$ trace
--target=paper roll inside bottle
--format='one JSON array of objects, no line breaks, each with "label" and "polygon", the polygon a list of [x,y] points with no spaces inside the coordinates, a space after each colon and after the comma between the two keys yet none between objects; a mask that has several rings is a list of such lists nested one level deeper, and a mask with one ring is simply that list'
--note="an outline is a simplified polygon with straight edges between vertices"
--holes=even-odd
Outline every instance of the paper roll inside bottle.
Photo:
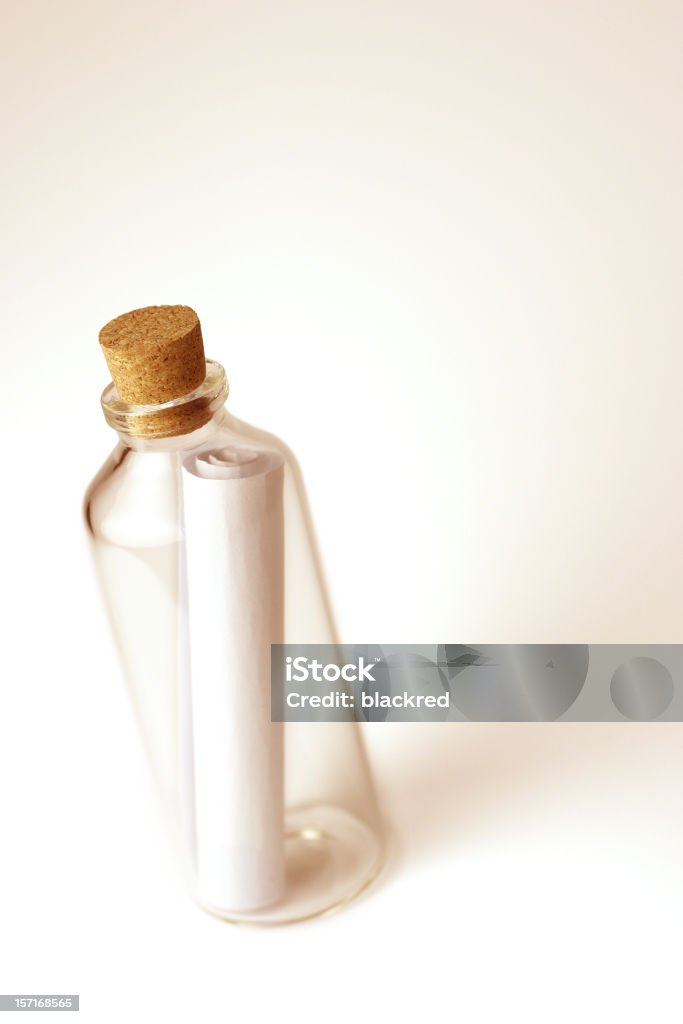
[{"label": "paper roll inside bottle", "polygon": [[283,521],[283,460],[279,453],[240,448],[224,448],[197,453],[184,460],[181,470],[186,581],[189,687],[191,706],[191,764],[184,767],[194,778],[194,804],[198,899],[208,907],[225,912],[247,912],[274,904],[284,895],[284,774],[282,725],[270,723],[270,645],[283,639],[284,528]]}]

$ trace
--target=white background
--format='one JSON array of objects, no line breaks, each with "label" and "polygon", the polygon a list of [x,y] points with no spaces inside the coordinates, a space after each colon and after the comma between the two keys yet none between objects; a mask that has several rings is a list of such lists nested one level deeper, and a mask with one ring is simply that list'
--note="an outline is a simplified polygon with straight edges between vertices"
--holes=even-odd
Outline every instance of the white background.
[{"label": "white background", "polygon": [[683,10],[676,2],[236,2],[180,3],[7,0],[2,5],[2,501],[3,661],[0,718],[0,989],[5,992],[79,992],[87,1020],[372,1019],[679,1021],[682,730],[665,725],[375,727],[367,737],[395,846],[384,878],[371,896],[343,914],[313,925],[272,932],[232,929],[195,911],[181,889],[160,832],[126,696],[90,572],[79,509],[82,491],[113,443],[97,404],[108,375],[96,341],[99,326],[122,311],[153,303],[190,303],[202,318],[207,352],[228,368],[234,413],[284,437],[303,465],[342,637],[350,642],[681,642],[681,314]]}]

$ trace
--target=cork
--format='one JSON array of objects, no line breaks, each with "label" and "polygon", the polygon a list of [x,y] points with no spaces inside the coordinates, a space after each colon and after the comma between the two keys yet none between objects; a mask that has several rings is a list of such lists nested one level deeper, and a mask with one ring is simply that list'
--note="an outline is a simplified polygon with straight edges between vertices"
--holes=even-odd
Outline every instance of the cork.
[{"label": "cork", "polygon": [[153,405],[167,402],[189,394],[204,381],[206,367],[200,321],[194,310],[183,305],[143,307],[124,314],[107,323],[99,333],[99,339],[119,398],[124,402],[137,405]]},{"label": "cork", "polygon": [[[105,413],[115,427],[133,435],[150,438],[174,436],[191,432],[210,420],[218,397],[209,386],[192,395],[205,382],[207,367],[199,318],[192,308],[181,305],[147,306],[126,313],[108,322],[100,331],[99,340],[109,368],[119,403],[114,411],[105,407]],[[223,374],[223,397],[228,393]],[[191,396],[185,401],[178,400]]]}]

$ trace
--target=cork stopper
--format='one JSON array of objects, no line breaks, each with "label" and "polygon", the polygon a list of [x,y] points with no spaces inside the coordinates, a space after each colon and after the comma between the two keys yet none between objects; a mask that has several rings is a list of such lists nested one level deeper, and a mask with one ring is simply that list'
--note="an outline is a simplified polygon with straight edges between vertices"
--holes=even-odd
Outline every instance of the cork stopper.
[{"label": "cork stopper", "polygon": [[150,306],[128,312],[107,323],[99,333],[99,339],[117,392],[123,402],[139,405],[161,404],[182,397],[197,388],[204,380],[206,367],[200,322],[198,316],[189,306]]},{"label": "cork stopper", "polygon": [[140,437],[163,437],[184,434],[196,429],[208,421],[228,393],[223,368],[205,359],[200,322],[195,310],[183,305],[146,306],[126,313],[110,321],[100,330],[99,339],[114,383],[103,394],[103,407],[108,420],[115,428]]}]

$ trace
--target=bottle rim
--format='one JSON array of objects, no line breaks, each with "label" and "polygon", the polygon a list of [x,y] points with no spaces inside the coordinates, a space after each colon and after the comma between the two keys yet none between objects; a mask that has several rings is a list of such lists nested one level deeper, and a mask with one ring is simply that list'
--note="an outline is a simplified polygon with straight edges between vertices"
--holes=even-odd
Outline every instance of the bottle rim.
[{"label": "bottle rim", "polygon": [[137,405],[124,402],[118,395],[114,383],[110,382],[101,394],[101,404],[107,423],[123,435],[151,438],[167,437],[192,432],[207,423],[224,403],[230,390],[224,368],[214,360],[206,359],[206,373],[203,383],[187,394],[163,403],[146,405]]}]

